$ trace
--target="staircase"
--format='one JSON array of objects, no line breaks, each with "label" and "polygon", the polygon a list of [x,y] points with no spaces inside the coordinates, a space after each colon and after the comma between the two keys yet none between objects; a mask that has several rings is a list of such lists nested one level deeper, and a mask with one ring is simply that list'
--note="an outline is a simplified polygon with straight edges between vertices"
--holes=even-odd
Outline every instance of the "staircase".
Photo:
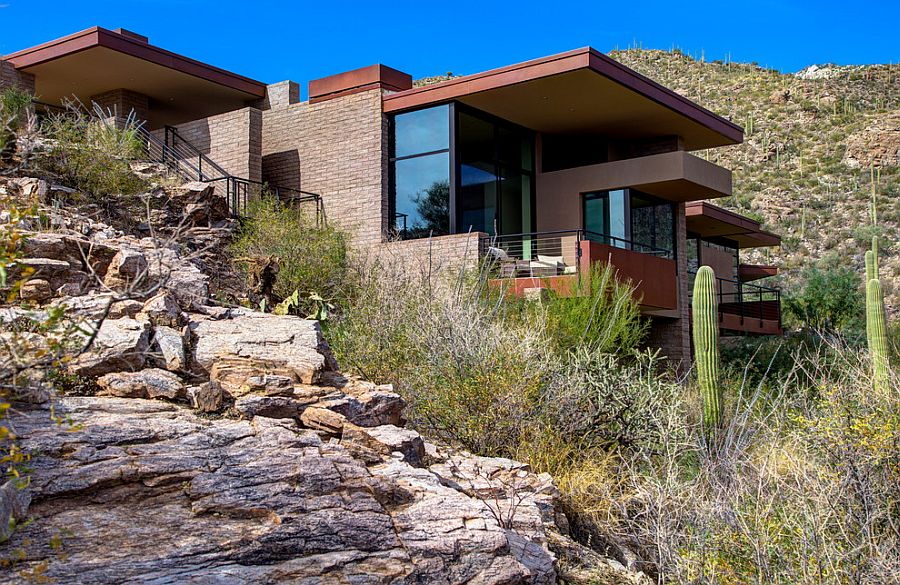
[{"label": "staircase", "polygon": [[174,127],[165,126],[163,140],[141,125],[138,131],[146,147],[147,160],[163,164],[171,171],[187,181],[196,181],[215,184],[217,188],[224,186],[225,196],[232,214],[238,218],[245,213],[248,201],[266,195],[271,196],[286,205],[298,205],[310,203],[315,204],[317,225],[325,222],[325,217],[320,195],[313,193],[236,176],[231,174],[179,134]]}]

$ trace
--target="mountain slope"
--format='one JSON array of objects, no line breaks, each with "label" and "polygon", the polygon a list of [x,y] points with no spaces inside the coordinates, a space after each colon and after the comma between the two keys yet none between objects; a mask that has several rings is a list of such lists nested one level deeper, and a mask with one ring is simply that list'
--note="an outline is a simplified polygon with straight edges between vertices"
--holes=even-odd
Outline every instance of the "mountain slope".
[{"label": "mountain slope", "polygon": [[[610,53],[611,57],[744,127],[746,140],[740,145],[695,153],[734,171],[734,196],[715,203],[763,221],[765,227],[783,235],[781,248],[750,252],[749,259],[775,263],[782,268],[782,282],[790,283],[804,266],[815,264],[849,264],[862,271],[864,254],[874,233],[880,235],[882,275],[890,311],[900,310],[900,130],[900,65],[810,67],[797,74],[784,74],[751,64],[698,61],[680,52],[632,49]],[[879,226],[873,229],[870,214],[874,174]]]}]

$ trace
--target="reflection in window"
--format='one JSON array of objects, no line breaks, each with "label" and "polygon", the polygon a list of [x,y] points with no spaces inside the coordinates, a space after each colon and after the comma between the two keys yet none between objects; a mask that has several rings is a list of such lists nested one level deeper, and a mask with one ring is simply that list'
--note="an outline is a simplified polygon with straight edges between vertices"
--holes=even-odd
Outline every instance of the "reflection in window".
[{"label": "reflection in window", "polygon": [[395,227],[402,237],[409,238],[426,237],[430,235],[447,235],[450,231],[449,153],[445,152],[437,154],[410,158],[395,161]]},{"label": "reflection in window", "polygon": [[626,190],[620,189],[618,190],[588,193],[583,196],[583,213],[585,229],[589,238],[595,241],[618,247],[626,247],[627,243],[626,226]]},{"label": "reflection in window", "polygon": [[644,252],[666,252],[670,254],[674,251],[674,222],[673,207],[671,203],[662,201],[634,190],[630,190],[631,228],[631,239],[634,244],[634,249]]},{"label": "reflection in window", "polygon": [[393,120],[393,133],[391,165],[393,188],[391,204],[393,227],[402,238],[416,238],[450,234],[450,202],[449,105],[435,107],[397,115]]}]

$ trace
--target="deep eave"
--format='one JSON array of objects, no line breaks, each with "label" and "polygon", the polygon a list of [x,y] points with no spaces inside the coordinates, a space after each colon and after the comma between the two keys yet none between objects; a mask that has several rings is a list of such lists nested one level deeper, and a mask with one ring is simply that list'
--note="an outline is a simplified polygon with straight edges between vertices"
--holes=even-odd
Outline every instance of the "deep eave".
[{"label": "deep eave", "polygon": [[782,242],[779,235],[761,229],[760,222],[704,201],[688,202],[685,207],[687,230],[702,237],[723,237],[735,241],[742,248],[777,246]]},{"label": "deep eave", "polygon": [[718,135],[715,145],[737,144],[743,141],[743,129],[737,125],[589,47],[579,49],[434,84],[386,95],[383,100],[385,113],[396,112],[457,100],[480,93],[583,70],[594,72],[639,95],[648,99]]},{"label": "deep eave", "polygon": [[109,49],[218,84],[231,89],[245,93],[250,97],[260,98],[265,95],[266,84],[175,53],[100,27],[92,28],[4,56],[3,60],[10,62],[16,68],[27,72],[28,68],[100,46]]}]

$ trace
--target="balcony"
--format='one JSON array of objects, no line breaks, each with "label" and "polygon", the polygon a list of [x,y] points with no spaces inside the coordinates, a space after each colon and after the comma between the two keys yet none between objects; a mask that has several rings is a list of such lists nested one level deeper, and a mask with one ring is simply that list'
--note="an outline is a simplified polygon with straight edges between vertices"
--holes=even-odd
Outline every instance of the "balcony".
[{"label": "balcony", "polygon": [[490,260],[493,272],[490,286],[505,287],[508,293],[515,296],[524,296],[526,289],[548,289],[561,296],[574,296],[584,288],[578,285],[588,274],[591,263],[606,262],[615,267],[619,280],[629,279],[635,287],[643,310],[673,310],[677,308],[677,269],[671,251],[659,249],[611,236],[582,230],[565,230],[550,232],[530,233],[485,237],[480,240],[480,256]]},{"label": "balcony", "polygon": [[763,335],[781,335],[783,331],[781,317],[780,290],[717,277],[716,288],[720,329],[725,333],[733,333]]}]

